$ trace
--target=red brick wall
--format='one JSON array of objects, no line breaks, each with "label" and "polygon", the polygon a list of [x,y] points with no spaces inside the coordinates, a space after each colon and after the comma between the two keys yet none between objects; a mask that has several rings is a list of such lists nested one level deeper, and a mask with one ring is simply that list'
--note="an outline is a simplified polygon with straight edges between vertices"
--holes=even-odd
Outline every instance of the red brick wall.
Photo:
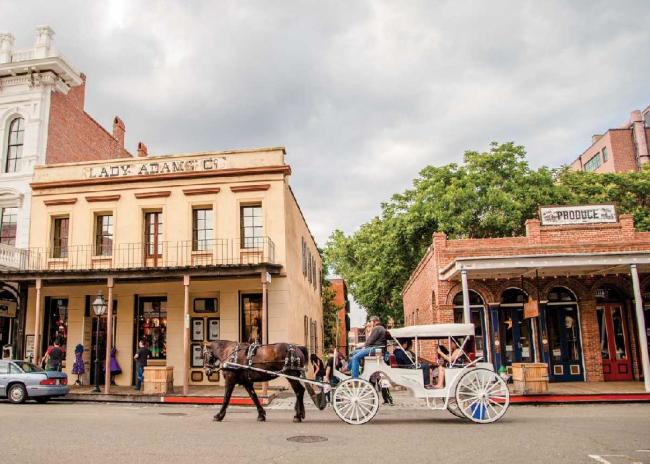
[{"label": "red brick wall", "polygon": [[615,130],[611,131],[612,150],[611,153],[615,166],[615,172],[632,172],[638,170],[637,160],[637,156],[633,137],[633,133],[631,129],[624,130]]},{"label": "red brick wall", "polygon": [[46,157],[46,164],[130,157],[130,155],[116,139],[89,115],[84,111],[85,91],[85,80],[82,85],[70,89],[67,95],[57,92],[52,93],[51,100]]},{"label": "red brick wall", "polygon": [[346,322],[346,309],[348,306],[347,285],[343,279],[330,279],[331,287],[335,294],[333,303],[340,308],[337,314],[338,324],[338,347],[340,352],[347,356],[347,337],[348,329]]}]

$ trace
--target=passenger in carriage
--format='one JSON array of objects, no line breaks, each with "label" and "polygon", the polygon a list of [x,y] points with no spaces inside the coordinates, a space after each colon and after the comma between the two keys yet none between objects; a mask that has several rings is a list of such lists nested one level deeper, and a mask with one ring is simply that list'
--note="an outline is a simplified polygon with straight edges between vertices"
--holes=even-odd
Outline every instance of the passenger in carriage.
[{"label": "passenger in carriage", "polygon": [[437,350],[438,358],[437,367],[434,369],[432,374],[434,378],[438,377],[434,388],[444,388],[444,376],[445,368],[453,366],[457,364],[463,352],[452,338],[450,345],[451,349],[451,355],[449,349],[443,345],[439,345]]},{"label": "passenger in carriage", "polygon": [[[399,340],[400,345],[396,347],[393,353],[398,368],[416,369],[417,368],[415,363],[416,355],[411,351],[412,343],[410,339]],[[422,368],[425,388],[431,388],[432,380],[431,371],[431,367],[429,363],[423,360],[419,359],[421,370]]]},{"label": "passenger in carriage", "polygon": [[383,326],[378,316],[372,316],[369,321],[371,325],[372,330],[366,341],[365,346],[356,352],[351,356],[349,364],[352,378],[358,378],[360,373],[360,363],[365,357],[371,354],[377,349],[386,350],[387,332]]}]

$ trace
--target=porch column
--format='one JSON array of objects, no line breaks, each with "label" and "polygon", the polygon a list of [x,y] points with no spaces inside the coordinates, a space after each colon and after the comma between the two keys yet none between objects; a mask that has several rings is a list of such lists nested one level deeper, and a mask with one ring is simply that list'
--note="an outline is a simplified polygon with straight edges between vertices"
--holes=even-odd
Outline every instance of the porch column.
[{"label": "porch column", "polygon": [[[270,274],[264,270],[261,277],[262,283],[262,345],[268,344],[268,299],[267,294],[268,290],[268,286],[270,279]],[[268,394],[268,382],[263,382],[262,387],[262,395],[267,396]]]},{"label": "porch column", "polygon": [[642,297],[637,268],[637,264],[630,264],[630,271],[632,279],[636,314],[638,331],[638,343],[640,344],[640,348],[642,365],[642,371],[644,376],[645,390],[646,392],[650,392],[650,362],[649,358],[647,336],[645,330],[645,324],[642,301]]},{"label": "porch column", "polygon": [[187,395],[189,391],[189,385],[188,381],[189,371],[190,341],[190,325],[189,304],[190,296],[189,298],[190,275],[183,275],[184,295],[183,330],[183,360],[182,364],[183,380],[182,387],[183,395]]},{"label": "porch column", "polygon": [[36,291],[35,310],[35,317],[34,340],[34,352],[33,354],[34,358],[33,360],[34,364],[39,365],[41,359],[40,352],[40,348],[41,339],[40,341],[41,308],[41,298],[42,280],[39,278],[37,278],[35,284]]},{"label": "porch column", "polygon": [[471,323],[470,303],[468,283],[467,270],[463,269],[461,271],[462,290],[463,300],[463,315],[464,323]]},{"label": "porch column", "polygon": [[107,282],[108,293],[107,308],[107,321],[106,344],[105,367],[105,385],[104,389],[106,394],[110,394],[111,377],[110,373],[111,361],[111,353],[113,346],[113,297],[114,277],[108,277]]}]

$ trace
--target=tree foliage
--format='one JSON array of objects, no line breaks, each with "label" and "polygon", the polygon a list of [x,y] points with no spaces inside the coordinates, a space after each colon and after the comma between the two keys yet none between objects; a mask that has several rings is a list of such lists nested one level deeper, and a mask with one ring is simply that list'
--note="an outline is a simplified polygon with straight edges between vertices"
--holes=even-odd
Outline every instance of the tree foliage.
[{"label": "tree foliage", "polygon": [[339,230],[334,231],[330,237],[325,250],[325,256],[332,269],[347,280],[350,291],[360,305],[366,308],[369,315],[378,315],[384,318],[391,316],[398,322],[403,320],[401,290],[431,243],[432,233],[439,231],[445,232],[450,238],[478,238],[523,235],[526,219],[536,217],[540,205],[616,202],[620,213],[633,213],[637,227],[641,230],[650,230],[650,168],[637,173],[613,174],[597,174],[571,171],[567,169],[552,170],[546,167],[531,169],[527,161],[524,147],[510,143],[499,144],[493,141],[488,152],[466,151],[462,165],[426,166],[413,182],[413,186],[402,193],[393,195],[389,201],[381,205],[381,214],[361,226],[355,233],[348,235]]}]

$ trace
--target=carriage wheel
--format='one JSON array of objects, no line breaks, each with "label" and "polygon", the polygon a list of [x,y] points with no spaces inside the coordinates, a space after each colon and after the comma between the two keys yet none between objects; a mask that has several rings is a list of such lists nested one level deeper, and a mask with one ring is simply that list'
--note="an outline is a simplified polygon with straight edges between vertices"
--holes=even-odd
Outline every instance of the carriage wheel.
[{"label": "carriage wheel", "polygon": [[347,379],[338,385],[334,391],[332,403],[335,412],[339,418],[349,424],[356,425],[364,424],[372,419],[376,414],[379,408],[379,397],[376,390],[370,382],[362,379]]},{"label": "carriage wheel", "polygon": [[466,419],[465,415],[462,413],[455,399],[453,398],[449,398],[448,400],[447,409],[451,414],[457,417],[462,419]]},{"label": "carriage wheel", "polygon": [[506,384],[501,377],[491,370],[481,368],[477,368],[469,371],[463,375],[457,383],[455,399],[460,412],[468,419],[474,422],[481,423],[490,423],[499,420],[505,413],[509,405],[509,392]]}]

